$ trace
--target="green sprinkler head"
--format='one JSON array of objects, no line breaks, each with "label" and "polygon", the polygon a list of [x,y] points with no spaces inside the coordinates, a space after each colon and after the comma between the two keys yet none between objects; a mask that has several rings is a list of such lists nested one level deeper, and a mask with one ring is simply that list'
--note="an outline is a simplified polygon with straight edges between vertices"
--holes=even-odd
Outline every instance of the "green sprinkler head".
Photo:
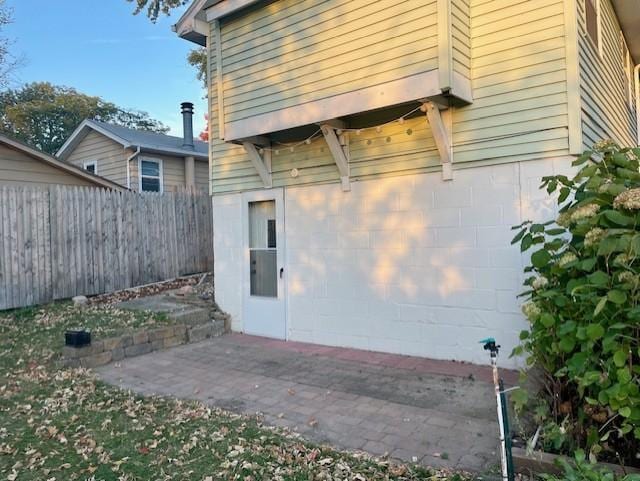
[{"label": "green sprinkler head", "polygon": [[489,338],[484,339],[478,342],[483,344],[483,349],[489,351],[491,351],[490,352],[492,356],[496,356],[498,353],[501,346],[496,344],[495,338],[491,337],[487,337]]}]

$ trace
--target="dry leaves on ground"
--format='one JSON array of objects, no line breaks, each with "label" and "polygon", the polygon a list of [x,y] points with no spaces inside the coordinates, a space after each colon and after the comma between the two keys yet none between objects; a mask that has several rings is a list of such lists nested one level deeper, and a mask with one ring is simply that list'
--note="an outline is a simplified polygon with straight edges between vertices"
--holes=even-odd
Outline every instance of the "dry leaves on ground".
[{"label": "dry leaves on ground", "polygon": [[39,309],[17,311],[0,315],[0,478],[16,481],[95,480],[123,481],[144,480],[317,480],[336,481],[446,479],[461,479],[460,474],[394,464],[360,454],[350,454],[304,442],[298,436],[263,426],[259,419],[230,413],[198,403],[157,397],[140,397],[102,383],[87,369],[57,369],[56,362],[65,330],[81,320],[89,323],[99,332],[112,332],[141,324],[161,322],[146,313],[144,318],[131,317],[129,312],[95,306],[81,311],[66,304]]}]

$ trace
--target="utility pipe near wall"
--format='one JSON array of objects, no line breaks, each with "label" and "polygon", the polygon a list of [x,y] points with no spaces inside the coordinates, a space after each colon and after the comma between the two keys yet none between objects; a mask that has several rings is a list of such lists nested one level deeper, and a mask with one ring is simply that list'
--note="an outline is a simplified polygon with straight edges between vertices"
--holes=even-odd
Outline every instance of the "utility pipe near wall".
[{"label": "utility pipe near wall", "polygon": [[195,192],[195,158],[192,156],[186,156],[185,159],[185,185],[187,190],[191,192]]},{"label": "utility pipe near wall", "polygon": [[131,190],[131,179],[130,164],[131,160],[135,159],[140,153],[141,149],[139,145],[136,150],[132,155],[128,157],[126,161],[127,177],[127,188]]}]

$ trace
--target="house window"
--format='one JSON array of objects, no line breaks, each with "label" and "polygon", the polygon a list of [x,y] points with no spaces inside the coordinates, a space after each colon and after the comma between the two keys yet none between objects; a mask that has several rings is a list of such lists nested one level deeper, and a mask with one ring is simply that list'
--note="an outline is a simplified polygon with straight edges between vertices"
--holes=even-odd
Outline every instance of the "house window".
[{"label": "house window", "polygon": [[587,35],[591,39],[599,54],[602,55],[601,35],[600,24],[600,0],[585,0],[585,18]]},{"label": "house window", "polygon": [[150,159],[140,158],[139,163],[139,185],[140,191],[151,192],[163,192],[162,169],[162,162],[158,159]]},{"label": "house window", "polygon": [[97,174],[98,173],[97,168],[97,161],[88,161],[83,163],[83,169],[93,174]]}]

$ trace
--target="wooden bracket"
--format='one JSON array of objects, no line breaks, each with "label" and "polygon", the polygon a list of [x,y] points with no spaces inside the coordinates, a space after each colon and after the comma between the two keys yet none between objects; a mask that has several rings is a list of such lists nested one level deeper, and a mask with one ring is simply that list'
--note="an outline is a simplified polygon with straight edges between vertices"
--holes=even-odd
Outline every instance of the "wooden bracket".
[{"label": "wooden bracket", "polygon": [[263,136],[250,136],[252,137],[248,137],[240,139],[239,143],[245,144],[243,143],[248,142],[256,146],[263,147],[271,147],[271,142],[270,138]]},{"label": "wooden bracket", "polygon": [[343,191],[350,191],[350,173],[349,160],[348,137],[346,133],[342,133],[338,136],[335,128],[327,123],[321,124],[321,129],[340,174],[341,182]]},{"label": "wooden bracket", "polygon": [[250,159],[254,167],[258,173],[265,187],[270,188],[272,187],[271,160],[271,149],[264,150],[261,154],[254,144],[248,141],[243,141],[242,144]]},{"label": "wooden bracket", "polygon": [[321,127],[324,125],[331,127],[337,130],[344,129],[348,128],[347,127],[347,123],[344,121],[337,119],[331,119],[320,122],[316,124]]},{"label": "wooden bracket", "polygon": [[[432,134],[440,156],[443,170],[442,175],[443,180],[453,180],[452,161],[453,155],[452,151],[451,132],[451,117],[449,109],[441,115],[439,108],[432,102],[426,102],[422,105],[421,110],[426,113],[428,123],[431,128]],[[443,116],[447,122],[447,126],[443,120]]]}]

